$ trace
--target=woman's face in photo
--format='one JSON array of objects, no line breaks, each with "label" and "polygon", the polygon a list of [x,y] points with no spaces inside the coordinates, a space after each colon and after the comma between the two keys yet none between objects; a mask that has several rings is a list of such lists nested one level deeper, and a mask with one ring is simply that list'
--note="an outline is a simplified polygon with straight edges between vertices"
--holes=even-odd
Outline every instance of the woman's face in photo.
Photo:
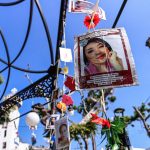
[{"label": "woman's face in photo", "polygon": [[68,136],[67,135],[67,127],[66,126],[62,126],[60,131],[60,135],[64,137]]},{"label": "woman's face in photo", "polygon": [[106,62],[109,52],[108,48],[103,45],[105,44],[98,42],[92,42],[88,44],[85,48],[85,53],[87,60],[93,64],[102,64]]}]

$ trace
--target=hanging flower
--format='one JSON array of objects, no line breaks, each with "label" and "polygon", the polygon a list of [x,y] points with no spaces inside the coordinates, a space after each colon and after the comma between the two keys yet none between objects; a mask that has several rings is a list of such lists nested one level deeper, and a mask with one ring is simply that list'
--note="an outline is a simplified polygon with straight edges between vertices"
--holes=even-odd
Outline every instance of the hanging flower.
[{"label": "hanging flower", "polygon": [[56,106],[57,108],[63,112],[67,111],[66,110],[66,104],[62,102],[58,102]]},{"label": "hanging flower", "polygon": [[[84,25],[89,29],[93,28],[99,23],[100,19],[98,14],[93,14],[89,16],[86,16],[84,20]],[[93,17],[93,15],[94,15],[94,16]]]},{"label": "hanging flower", "polygon": [[64,74],[68,74],[69,71],[67,66],[63,68],[63,70]]},{"label": "hanging flower", "polygon": [[76,90],[75,89],[75,81],[73,77],[69,76],[67,76],[66,81],[64,83],[66,87],[67,87],[72,91]]},{"label": "hanging flower", "polygon": [[92,118],[91,122],[102,125],[103,127],[106,126],[109,128],[111,127],[109,126],[111,126],[109,121],[106,119],[98,117],[96,114],[92,114],[91,112]]},{"label": "hanging flower", "polygon": [[66,104],[67,106],[72,105],[73,105],[73,101],[71,97],[67,95],[64,94],[62,97],[62,102]]}]

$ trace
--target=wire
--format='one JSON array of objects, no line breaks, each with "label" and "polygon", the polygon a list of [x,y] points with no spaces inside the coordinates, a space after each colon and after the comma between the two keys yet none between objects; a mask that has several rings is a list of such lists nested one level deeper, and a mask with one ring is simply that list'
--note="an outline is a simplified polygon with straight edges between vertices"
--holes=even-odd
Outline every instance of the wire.
[{"label": "wire", "polygon": [[25,1],[26,0],[18,0],[18,1],[6,3],[0,3],[0,6],[11,6],[19,4]]},{"label": "wire", "polygon": [[55,64],[60,58],[59,48],[61,45],[64,32],[64,25],[66,16],[66,12],[68,0],[61,0],[61,5],[59,6],[61,6],[60,10],[59,23],[57,35],[58,35],[57,38],[56,52],[55,59]]},{"label": "wire", "polygon": [[116,18],[113,24],[112,28],[115,28],[118,22],[123,11],[127,2],[127,0],[123,0],[123,2],[118,13]]},{"label": "wire", "polygon": [[[37,74],[36,73],[38,74],[43,73],[48,73],[48,70],[30,70],[22,68],[12,65],[11,66],[11,62],[10,64],[5,61],[4,60],[0,58],[0,61],[4,64],[8,65],[9,67],[13,67],[11,68],[24,72],[33,73]],[[1,70],[0,72],[1,74],[4,70],[5,72],[5,68]]]},{"label": "wire", "polygon": [[8,67],[8,73],[6,83],[3,91],[1,95],[0,100],[2,99],[5,93],[8,86],[10,77],[11,69],[9,65],[10,63],[10,57],[7,44],[4,36],[1,30],[0,31],[0,35],[4,44],[5,49],[7,57],[9,69]]},{"label": "wire", "polygon": [[52,64],[54,65],[54,62],[53,51],[51,38],[48,26],[45,18],[44,17],[41,6],[40,5],[39,0],[34,0],[35,2],[41,17],[42,21],[42,23],[43,23],[47,38],[48,42],[49,49],[50,53],[51,63]]},{"label": "wire", "polygon": [[28,39],[31,27],[33,15],[33,7],[34,5],[33,0],[30,0],[30,5],[29,18],[27,30],[25,38],[22,46],[18,54],[17,55],[11,63],[12,64],[16,61],[23,51]]}]

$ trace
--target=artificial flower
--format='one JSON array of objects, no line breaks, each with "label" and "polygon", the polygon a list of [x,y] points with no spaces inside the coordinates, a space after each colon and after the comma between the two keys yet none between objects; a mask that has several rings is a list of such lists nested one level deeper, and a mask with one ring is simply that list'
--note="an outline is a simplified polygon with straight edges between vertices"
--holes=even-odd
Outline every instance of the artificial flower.
[{"label": "artificial flower", "polygon": [[106,119],[98,117],[96,114],[92,114],[91,112],[92,117],[91,120],[91,122],[102,125],[103,127],[106,126],[109,128],[111,127],[109,126],[111,126],[109,121]]},{"label": "artificial flower", "polygon": [[[88,16],[86,16],[84,20],[84,24],[88,29],[94,28],[99,23],[100,19],[98,14],[93,14]],[[93,16],[94,15],[94,16]]]},{"label": "artificial flower", "polygon": [[75,89],[75,81],[73,77],[69,76],[67,76],[66,81],[64,83],[66,87],[67,87],[72,91],[76,90]]},{"label": "artificial flower", "polygon": [[63,70],[64,74],[68,74],[69,70],[68,72],[68,67],[64,67]]},{"label": "artificial flower", "polygon": [[63,112],[67,111],[66,110],[66,104],[62,102],[58,102],[56,106],[57,108]]},{"label": "artificial flower", "polygon": [[64,94],[62,97],[62,102],[66,104],[67,106],[72,105],[73,105],[73,101],[71,97],[67,95]]}]

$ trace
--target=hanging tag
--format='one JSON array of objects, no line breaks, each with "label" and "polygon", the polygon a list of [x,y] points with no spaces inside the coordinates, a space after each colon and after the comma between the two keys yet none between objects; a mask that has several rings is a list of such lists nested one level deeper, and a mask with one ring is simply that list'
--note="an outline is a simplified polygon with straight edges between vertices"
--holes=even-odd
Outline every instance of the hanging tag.
[{"label": "hanging tag", "polygon": [[60,57],[61,61],[68,62],[72,62],[72,56],[71,49],[65,48],[61,48],[60,46]]},{"label": "hanging tag", "polygon": [[37,141],[36,140],[36,136],[33,132],[32,135],[31,139],[32,145],[35,145]]}]

